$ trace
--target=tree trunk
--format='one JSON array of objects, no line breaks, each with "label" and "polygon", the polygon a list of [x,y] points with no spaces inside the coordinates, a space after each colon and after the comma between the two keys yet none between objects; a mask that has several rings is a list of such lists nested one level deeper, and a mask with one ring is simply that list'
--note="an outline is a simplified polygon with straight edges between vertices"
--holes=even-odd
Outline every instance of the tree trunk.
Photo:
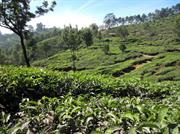
[{"label": "tree trunk", "polygon": [[27,67],[30,67],[29,58],[28,60],[26,49],[24,42],[24,40],[23,36],[19,36],[20,38],[21,44],[23,51],[24,58],[26,63]]}]

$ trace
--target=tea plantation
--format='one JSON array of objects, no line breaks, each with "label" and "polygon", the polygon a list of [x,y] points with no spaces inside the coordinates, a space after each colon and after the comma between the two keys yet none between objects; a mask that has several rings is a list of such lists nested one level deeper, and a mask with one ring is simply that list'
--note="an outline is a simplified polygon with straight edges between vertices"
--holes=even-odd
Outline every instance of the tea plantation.
[{"label": "tea plantation", "polygon": [[[0,34],[0,134],[179,134],[180,132],[180,22],[180,3],[170,8],[163,8],[147,15],[137,15],[124,18],[116,18],[117,24],[111,27],[102,28],[94,25],[96,29],[93,31],[92,25],[88,28],[82,28],[80,29],[69,26],[62,28],[47,28],[41,23],[37,24],[43,27],[38,28],[30,33],[26,28],[27,24],[21,31],[26,45],[22,52],[19,40],[15,34]],[[16,14],[20,9],[18,10],[7,10],[7,13],[11,12]],[[37,8],[48,7],[46,0],[42,7]],[[11,15],[1,18],[0,12],[0,22]],[[10,5],[9,9],[18,7]],[[54,9],[41,10],[45,12]],[[3,6],[0,1],[0,10]],[[22,1],[23,4],[30,1]],[[123,38],[122,32],[126,33]],[[94,2],[90,0],[90,5]],[[16,5],[16,2],[12,1],[11,2]],[[90,39],[90,43],[86,39]],[[28,67],[23,66],[27,64]],[[30,14],[30,17],[34,15]]]},{"label": "tea plantation", "polygon": [[[76,71],[89,73],[90,74],[101,74],[110,76],[118,78],[129,78],[133,77],[135,78],[139,78],[143,77],[145,80],[157,82],[166,81],[180,81],[180,43],[176,40],[176,36],[173,31],[174,29],[173,24],[174,26],[175,20],[180,16],[178,13],[177,15],[171,16],[158,20],[152,22],[148,22],[144,24],[140,24],[128,25],[127,28],[129,32],[129,35],[125,42],[126,50],[123,52],[119,50],[120,43],[122,39],[119,36],[117,32],[118,27],[113,28],[108,30],[102,31],[103,37],[102,41],[96,38],[95,37],[94,42],[91,46],[87,47],[81,46],[76,52],[76,58],[75,62],[76,67]],[[65,51],[61,51],[47,58],[42,59],[34,61],[33,65],[37,67],[43,67],[52,70],[62,71],[67,72],[72,71],[72,62],[71,53],[70,49]],[[44,44],[53,44],[49,41],[51,38],[38,43],[37,46],[40,46]],[[103,50],[106,45],[110,46],[107,55]],[[148,24],[154,34],[155,35],[150,35],[150,30],[145,28]],[[54,42],[60,39],[56,36],[52,38]],[[114,37],[109,34],[116,33]],[[105,40],[109,40],[109,42],[102,42]]]},{"label": "tea plantation", "polygon": [[136,79],[113,79],[110,77],[98,75],[88,75],[85,73],[65,73],[49,71],[44,69],[5,66],[0,66],[0,95],[1,101],[0,110],[2,111],[0,117],[0,133],[82,133],[103,133],[107,134],[114,133],[133,133],[131,134],[140,133],[173,133],[175,134],[179,132],[180,110],[180,102],[179,98],[180,92],[180,84],[176,82],[169,82],[153,83]]}]

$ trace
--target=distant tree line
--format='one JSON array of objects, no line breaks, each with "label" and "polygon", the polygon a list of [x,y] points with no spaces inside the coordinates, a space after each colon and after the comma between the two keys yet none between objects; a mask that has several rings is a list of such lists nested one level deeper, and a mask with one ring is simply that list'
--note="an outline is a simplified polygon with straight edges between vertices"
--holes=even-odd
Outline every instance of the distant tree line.
[{"label": "distant tree line", "polygon": [[130,16],[122,17],[117,17],[113,14],[115,13],[109,13],[104,17],[104,21],[103,21],[105,25],[106,28],[110,28],[114,26],[124,25],[135,24],[144,23],[149,21],[153,21],[158,19],[167,17],[173,15],[180,13],[180,3],[179,3],[175,5],[170,8],[166,7],[168,8],[163,8],[160,10],[154,10],[156,11],[151,13],[146,14]]}]

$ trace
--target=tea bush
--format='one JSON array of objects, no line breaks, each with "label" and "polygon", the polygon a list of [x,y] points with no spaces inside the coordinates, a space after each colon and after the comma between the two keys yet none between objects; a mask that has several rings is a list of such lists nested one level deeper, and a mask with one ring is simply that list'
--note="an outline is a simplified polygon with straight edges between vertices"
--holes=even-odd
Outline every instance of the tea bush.
[{"label": "tea bush", "polygon": [[65,73],[49,71],[44,69],[17,67],[7,66],[1,66],[0,69],[0,126],[0,133],[82,133],[122,133],[164,133],[168,132],[173,133],[178,133],[180,109],[180,103],[179,99],[180,93],[180,83],[171,82],[153,83],[136,79],[117,79],[105,76],[97,75],[90,75],[83,73]]},{"label": "tea bush", "polygon": [[178,84],[173,84],[166,82],[163,84],[154,84],[149,82],[141,81],[137,79],[113,79],[95,75],[90,75],[78,73],[62,73],[50,71],[42,69],[30,68],[3,67],[0,67],[1,71],[0,72],[0,90],[1,104],[9,110],[11,111],[16,110],[19,104],[23,98],[28,98],[32,100],[38,100],[44,96],[51,97],[55,97],[62,96],[70,92],[74,95],[79,96],[77,95],[84,94],[96,94],[103,93],[110,94],[114,96],[134,96],[151,97],[155,96],[158,97],[162,97],[165,95],[173,94],[177,91],[179,91],[180,86],[179,88]]},{"label": "tea bush", "polygon": [[178,97],[166,98],[160,101],[155,101],[151,99],[147,98],[135,97],[114,97],[110,95],[100,94],[96,96],[92,96],[88,94],[76,97],[71,94],[62,97],[56,98],[52,98],[44,97],[36,102],[37,101],[31,101],[28,99],[24,99],[20,105],[20,112],[17,114],[21,116],[15,120],[16,124],[7,131],[22,133],[28,133],[26,132],[36,133],[65,133],[63,134],[72,133],[103,133],[107,134],[114,133],[126,133],[126,132],[135,134],[138,133],[164,133],[168,132],[176,134],[178,132],[180,113],[180,104],[178,100]]}]

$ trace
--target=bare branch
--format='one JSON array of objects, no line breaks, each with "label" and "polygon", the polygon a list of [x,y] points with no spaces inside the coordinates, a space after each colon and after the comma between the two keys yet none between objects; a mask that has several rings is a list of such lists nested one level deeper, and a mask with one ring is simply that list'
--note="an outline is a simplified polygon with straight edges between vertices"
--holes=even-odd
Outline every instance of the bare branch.
[{"label": "bare branch", "polygon": [[4,25],[0,24],[0,28],[1,27],[8,29],[10,28]]}]

